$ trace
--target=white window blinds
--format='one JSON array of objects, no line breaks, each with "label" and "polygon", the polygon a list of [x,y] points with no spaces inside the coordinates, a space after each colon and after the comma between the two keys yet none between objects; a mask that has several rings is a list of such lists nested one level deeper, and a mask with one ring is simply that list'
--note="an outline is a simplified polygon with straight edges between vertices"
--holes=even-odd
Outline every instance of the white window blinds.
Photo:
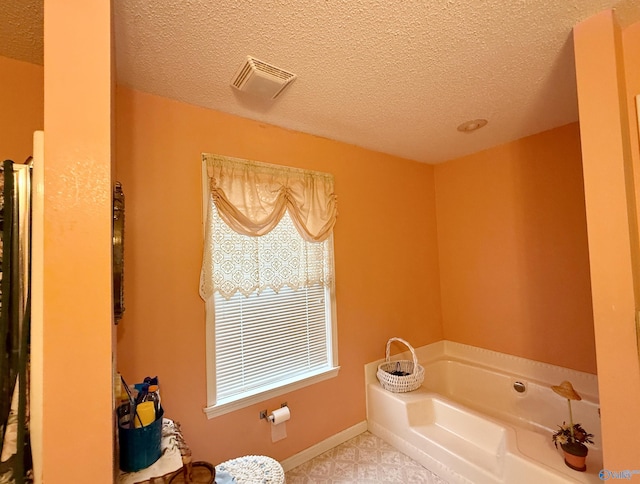
[{"label": "white window blinds", "polygon": [[215,330],[216,346],[217,399],[223,400],[235,395],[248,393],[290,381],[299,376],[306,376],[330,368],[332,359],[327,342],[330,341],[326,325],[327,301],[326,288],[318,285],[294,291],[287,287],[278,293],[268,290],[260,294],[254,293],[248,297],[238,293],[226,302],[216,294],[216,326]]}]

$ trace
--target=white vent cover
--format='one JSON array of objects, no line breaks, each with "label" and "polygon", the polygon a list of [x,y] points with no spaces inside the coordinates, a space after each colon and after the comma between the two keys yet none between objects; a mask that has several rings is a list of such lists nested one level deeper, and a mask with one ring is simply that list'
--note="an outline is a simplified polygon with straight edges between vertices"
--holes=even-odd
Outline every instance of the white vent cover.
[{"label": "white vent cover", "polygon": [[233,87],[241,91],[250,93],[264,97],[276,99],[289,84],[297,77],[296,75],[247,55],[247,60],[237,71],[231,83]]}]

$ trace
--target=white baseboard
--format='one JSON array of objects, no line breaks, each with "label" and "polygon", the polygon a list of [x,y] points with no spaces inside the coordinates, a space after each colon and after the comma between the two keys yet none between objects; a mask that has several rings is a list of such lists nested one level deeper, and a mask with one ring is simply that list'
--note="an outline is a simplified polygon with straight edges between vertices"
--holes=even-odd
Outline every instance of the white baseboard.
[{"label": "white baseboard", "polygon": [[332,436],[282,461],[281,464],[285,472],[298,466],[337,446],[359,435],[367,430],[367,422],[363,421]]}]

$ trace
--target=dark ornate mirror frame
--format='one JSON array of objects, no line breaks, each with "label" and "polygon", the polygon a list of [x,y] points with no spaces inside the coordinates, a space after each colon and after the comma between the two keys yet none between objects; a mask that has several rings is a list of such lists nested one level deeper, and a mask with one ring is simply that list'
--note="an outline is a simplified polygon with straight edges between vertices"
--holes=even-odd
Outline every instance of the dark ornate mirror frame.
[{"label": "dark ornate mirror frame", "polygon": [[125,199],[120,182],[116,182],[113,193],[113,290],[114,312],[114,322],[117,324],[122,317],[125,309],[124,304],[124,292],[123,288],[124,276],[124,229],[125,207]]}]

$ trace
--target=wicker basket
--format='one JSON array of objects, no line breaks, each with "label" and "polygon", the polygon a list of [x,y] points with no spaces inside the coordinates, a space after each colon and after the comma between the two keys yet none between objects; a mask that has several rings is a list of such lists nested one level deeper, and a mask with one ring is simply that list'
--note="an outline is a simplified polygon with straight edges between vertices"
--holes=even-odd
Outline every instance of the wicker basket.
[{"label": "wicker basket", "polygon": [[210,463],[202,461],[192,462],[190,469],[191,471],[190,476],[185,476],[185,471],[181,470],[173,476],[169,482],[169,484],[184,484],[188,483],[193,484],[213,484],[215,479],[215,467]]},{"label": "wicker basket", "polygon": [[[378,366],[377,377],[384,389],[396,393],[410,392],[420,387],[424,380],[424,368],[418,364],[417,358],[413,347],[406,341],[400,338],[393,337],[387,342],[386,349],[386,361]],[[393,341],[397,341],[402,343],[408,347],[412,355],[413,361],[405,360],[390,361],[390,346]]]}]

